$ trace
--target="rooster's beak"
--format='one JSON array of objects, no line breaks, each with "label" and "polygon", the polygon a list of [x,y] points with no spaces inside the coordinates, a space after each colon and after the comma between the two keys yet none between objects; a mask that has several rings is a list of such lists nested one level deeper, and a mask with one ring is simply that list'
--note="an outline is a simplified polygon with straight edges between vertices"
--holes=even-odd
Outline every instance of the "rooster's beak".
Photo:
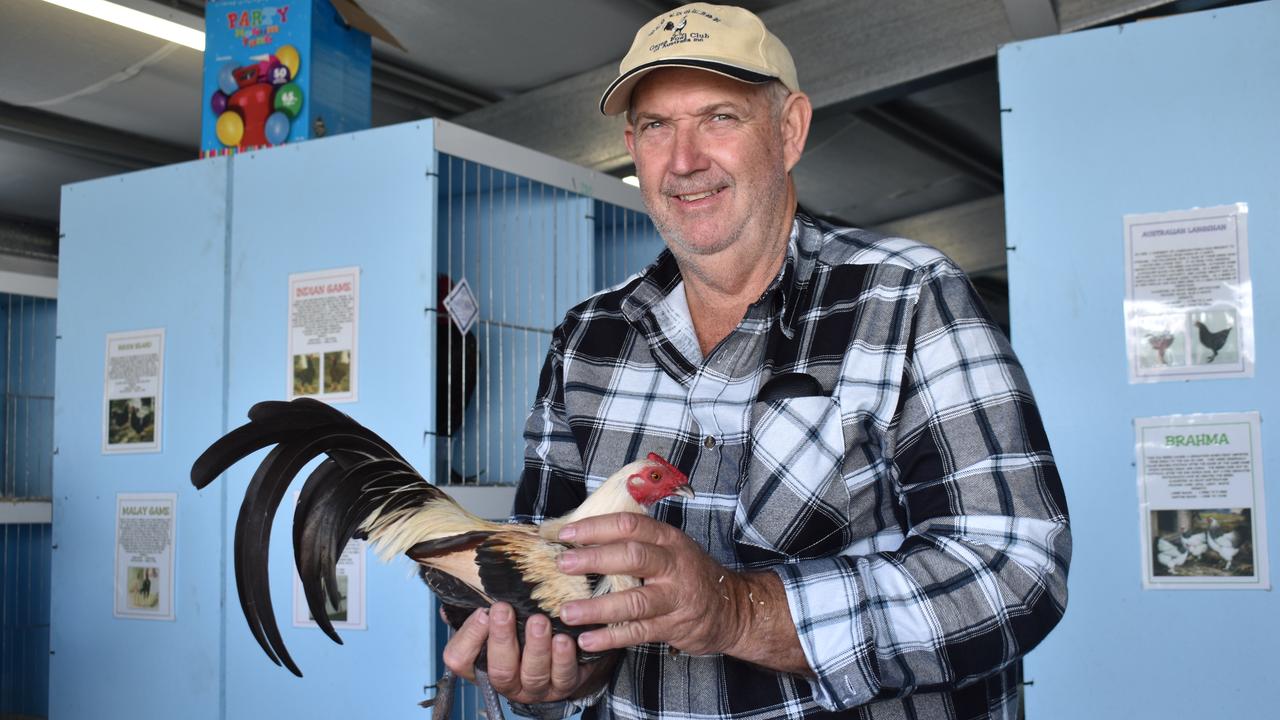
[{"label": "rooster's beak", "polygon": [[692,499],[695,497],[695,493],[690,484],[679,485],[674,491],[674,494],[688,499]]}]

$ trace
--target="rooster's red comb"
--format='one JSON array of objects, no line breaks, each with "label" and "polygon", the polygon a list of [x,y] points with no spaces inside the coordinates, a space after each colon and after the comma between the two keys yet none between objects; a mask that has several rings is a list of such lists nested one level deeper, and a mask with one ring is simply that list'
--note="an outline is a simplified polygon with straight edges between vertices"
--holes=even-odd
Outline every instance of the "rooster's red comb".
[{"label": "rooster's red comb", "polygon": [[648,461],[656,462],[666,470],[677,474],[681,477],[687,477],[680,470],[658,454],[651,452],[647,456]]}]

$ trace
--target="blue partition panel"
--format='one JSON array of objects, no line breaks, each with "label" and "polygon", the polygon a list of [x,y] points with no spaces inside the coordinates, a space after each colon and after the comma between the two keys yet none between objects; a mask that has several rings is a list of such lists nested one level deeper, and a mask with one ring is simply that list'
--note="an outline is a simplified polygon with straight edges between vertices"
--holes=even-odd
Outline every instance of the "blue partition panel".
[{"label": "blue partition panel", "polygon": [[[998,54],[1002,97],[1012,336],[1035,389],[1066,487],[1075,541],[1068,610],[1060,627],[1027,661],[1029,718],[1104,718],[1275,717],[1280,694],[1274,675],[1280,655],[1280,600],[1273,591],[1142,591],[1133,418],[1199,412],[1260,411],[1272,565],[1280,548],[1279,429],[1267,421],[1280,417],[1280,346],[1276,335],[1280,290],[1270,271],[1280,269],[1280,206],[1277,69],[1280,65],[1280,3],[1265,2],[1009,45]],[[1255,379],[1128,385],[1122,301],[1125,294],[1122,215],[1228,204],[1247,202],[1258,358]]]},{"label": "blue partition panel", "polygon": [[[153,717],[220,718],[223,494],[197,491],[189,483],[190,461],[223,430],[224,314],[227,160],[209,160],[69,186],[63,192],[56,375],[50,681],[50,717],[58,719],[124,717],[126,708]],[[177,492],[174,622],[113,618],[113,577],[116,495],[122,492]],[[161,327],[166,328],[161,453],[106,456],[102,450],[105,345],[107,333]]]}]

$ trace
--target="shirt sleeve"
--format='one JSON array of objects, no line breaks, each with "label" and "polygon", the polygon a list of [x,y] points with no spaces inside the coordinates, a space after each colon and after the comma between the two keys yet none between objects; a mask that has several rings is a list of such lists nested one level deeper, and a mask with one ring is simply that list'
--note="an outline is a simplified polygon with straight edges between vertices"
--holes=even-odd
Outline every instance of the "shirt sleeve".
[{"label": "shirt sleeve", "polygon": [[884,447],[889,470],[881,481],[902,507],[903,539],[897,549],[845,554],[777,566],[805,655],[817,679],[810,680],[816,701],[828,710],[841,710],[877,699],[962,687],[1004,669],[1038,644],[1064,615],[1071,543],[1065,497],[1040,418],[1024,374],[1003,334],[996,329],[963,273],[947,262],[922,269],[906,355],[899,401]]}]

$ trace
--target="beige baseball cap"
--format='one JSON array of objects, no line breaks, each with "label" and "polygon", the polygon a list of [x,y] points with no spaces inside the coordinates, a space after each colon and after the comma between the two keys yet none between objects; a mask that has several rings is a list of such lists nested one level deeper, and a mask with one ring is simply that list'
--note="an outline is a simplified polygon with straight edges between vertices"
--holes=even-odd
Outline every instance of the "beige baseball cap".
[{"label": "beige baseball cap", "polygon": [[675,66],[706,70],[749,83],[763,83],[777,78],[791,91],[799,91],[794,61],[784,44],[765,27],[759,17],[743,8],[697,2],[685,5],[657,16],[639,30],[629,51],[620,64],[618,77],[607,88],[600,101],[600,110],[605,116],[623,113],[629,106],[631,93],[636,83],[650,71],[663,67]]}]

